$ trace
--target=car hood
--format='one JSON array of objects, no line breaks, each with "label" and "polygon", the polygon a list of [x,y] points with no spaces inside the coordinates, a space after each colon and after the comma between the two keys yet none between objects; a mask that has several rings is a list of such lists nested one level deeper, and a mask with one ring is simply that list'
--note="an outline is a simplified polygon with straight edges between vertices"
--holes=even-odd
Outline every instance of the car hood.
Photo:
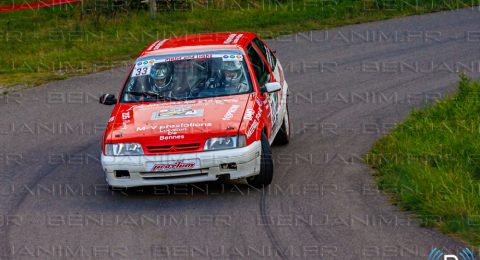
[{"label": "car hood", "polygon": [[109,133],[107,133],[109,143],[130,142],[141,143],[143,146],[148,145],[161,145],[186,144],[194,142],[204,144],[205,140],[212,137],[237,135],[241,124],[246,105],[252,98],[250,94],[219,97],[199,99],[183,101],[175,101],[152,103],[122,103],[117,105],[109,121]]}]

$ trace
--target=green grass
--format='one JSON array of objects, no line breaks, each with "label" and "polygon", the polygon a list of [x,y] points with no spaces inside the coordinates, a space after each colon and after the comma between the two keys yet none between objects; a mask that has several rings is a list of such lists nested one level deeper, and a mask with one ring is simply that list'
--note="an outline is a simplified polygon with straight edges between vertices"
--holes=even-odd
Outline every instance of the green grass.
[{"label": "green grass", "polygon": [[380,188],[392,195],[393,201],[406,210],[410,210],[417,214],[422,225],[439,228],[442,232],[462,238],[473,246],[480,246],[480,82],[470,80],[462,76],[457,93],[453,96],[424,109],[414,110],[405,122],[399,125],[389,134],[377,142],[367,157],[367,163],[377,170],[377,182]]},{"label": "green grass", "polygon": [[[203,32],[244,30],[257,32],[261,37],[266,38],[302,31],[327,28],[422,13],[459,8],[480,4],[480,0],[405,0],[399,1],[367,0],[339,0],[335,1],[285,0],[266,1],[254,0],[235,0],[209,1],[208,8],[199,4],[202,0],[194,0],[192,9],[179,11],[159,12],[157,19],[152,20],[145,10],[113,13],[109,11],[100,13],[89,12],[83,15],[79,4],[59,6],[37,10],[28,10],[0,13],[0,86],[23,85],[31,86],[75,75],[90,73],[117,66],[125,62],[129,62],[149,43],[159,38]],[[91,2],[86,2],[85,6],[91,6]],[[419,5],[412,5],[418,1]]]}]

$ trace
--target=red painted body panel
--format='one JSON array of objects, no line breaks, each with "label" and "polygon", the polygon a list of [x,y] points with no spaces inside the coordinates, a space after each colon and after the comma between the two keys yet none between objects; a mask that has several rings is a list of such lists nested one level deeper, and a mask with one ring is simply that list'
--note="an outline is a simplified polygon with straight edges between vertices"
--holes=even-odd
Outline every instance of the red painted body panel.
[{"label": "red painted body panel", "polygon": [[193,144],[200,143],[199,148],[191,151],[191,152],[203,150],[204,143],[209,138],[223,136],[236,136],[243,118],[244,110],[247,105],[253,98],[254,94],[237,95],[182,101],[176,101],[152,103],[139,103],[117,104],[113,112],[105,134],[106,138],[106,143],[127,143],[132,142],[142,144],[145,154],[149,154],[147,146],[162,146],[182,144]]},{"label": "red painted body panel", "polygon": [[[229,48],[236,47],[244,49],[250,41],[256,37],[256,34],[249,32],[226,32],[222,33],[216,33],[200,34],[181,36],[155,41],[146,48],[144,50],[140,56],[150,55],[159,51],[175,48],[177,52],[183,50],[194,50],[200,47],[202,50],[209,49],[218,49],[218,47]],[[229,42],[228,40],[231,35],[236,35]],[[237,41],[234,40],[240,35]]]}]

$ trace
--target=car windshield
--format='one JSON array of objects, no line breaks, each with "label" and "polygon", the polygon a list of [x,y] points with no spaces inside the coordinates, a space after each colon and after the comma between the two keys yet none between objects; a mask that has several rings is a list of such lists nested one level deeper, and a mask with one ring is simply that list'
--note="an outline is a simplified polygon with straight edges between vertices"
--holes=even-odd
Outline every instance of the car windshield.
[{"label": "car windshield", "polygon": [[137,60],[133,69],[127,81],[120,100],[122,102],[146,102],[166,100],[181,100],[210,97],[234,95],[252,92],[252,86],[243,55],[239,52],[229,51],[214,51],[214,52],[179,54],[180,55],[163,55],[143,57]]}]

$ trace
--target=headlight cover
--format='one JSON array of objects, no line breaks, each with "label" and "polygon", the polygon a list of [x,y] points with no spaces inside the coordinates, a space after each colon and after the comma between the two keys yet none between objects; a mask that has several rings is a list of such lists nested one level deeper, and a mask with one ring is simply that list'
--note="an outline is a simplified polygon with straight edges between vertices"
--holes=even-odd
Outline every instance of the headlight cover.
[{"label": "headlight cover", "polygon": [[119,143],[115,144],[106,144],[105,149],[105,154],[108,156],[127,156],[144,155],[144,153],[141,145],[137,143]]},{"label": "headlight cover", "polygon": [[241,136],[236,136],[218,137],[209,139],[205,142],[204,151],[221,150],[228,149],[245,147],[246,145],[246,139],[244,135],[239,135]]}]

